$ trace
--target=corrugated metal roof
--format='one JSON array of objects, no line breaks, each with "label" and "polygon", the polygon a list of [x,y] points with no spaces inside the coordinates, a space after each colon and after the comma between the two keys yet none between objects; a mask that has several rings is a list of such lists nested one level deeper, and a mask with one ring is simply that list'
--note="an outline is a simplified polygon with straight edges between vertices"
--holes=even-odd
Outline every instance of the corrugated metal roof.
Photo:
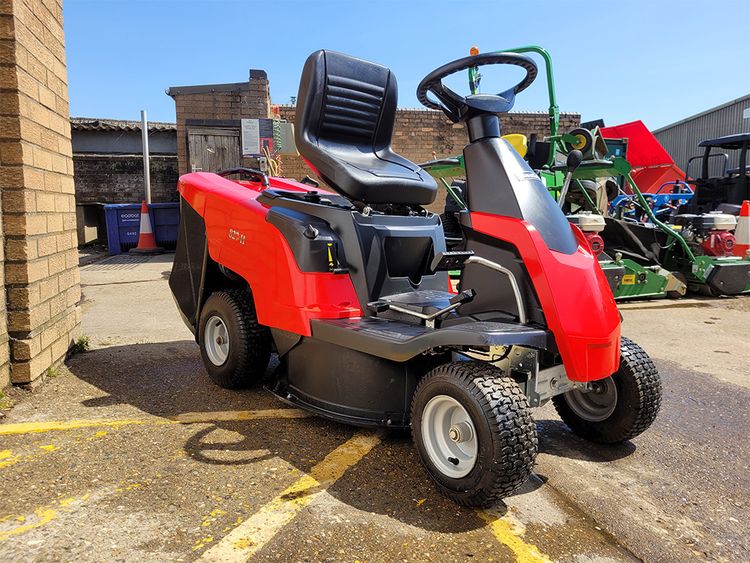
[{"label": "corrugated metal roof", "polygon": [[[110,119],[80,117],[75,117],[70,119],[72,130],[105,131],[141,131],[141,122],[137,121]],[[149,131],[176,131],[176,123],[150,121],[148,124]]]},{"label": "corrugated metal roof", "polygon": [[[704,153],[704,149],[699,147],[700,142],[724,136],[750,133],[750,121],[744,115],[744,111],[750,107],[750,95],[726,103],[654,132],[659,141],[670,154],[678,165],[685,168],[690,158]],[[713,177],[722,176],[725,163],[723,158],[717,157],[709,160],[709,174]],[[713,150],[718,155],[724,153],[728,155],[727,168],[736,168],[739,164],[739,150]],[[698,173],[700,164],[694,161],[687,174],[694,176]]]}]

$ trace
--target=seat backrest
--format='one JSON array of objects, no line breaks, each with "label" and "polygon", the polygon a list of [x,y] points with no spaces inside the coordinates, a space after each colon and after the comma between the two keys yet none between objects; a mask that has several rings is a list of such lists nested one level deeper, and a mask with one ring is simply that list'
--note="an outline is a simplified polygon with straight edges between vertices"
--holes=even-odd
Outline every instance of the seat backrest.
[{"label": "seat backrest", "polygon": [[437,188],[434,180],[416,165],[392,151],[391,142],[397,107],[397,85],[394,74],[384,66],[332,51],[319,50],[309,56],[303,69],[297,101],[295,125],[295,138],[298,151],[323,180],[345,196],[357,201],[376,203],[428,204],[434,200]]},{"label": "seat backrest", "polygon": [[319,50],[308,57],[303,70],[297,103],[296,132],[302,139],[302,144],[309,142],[335,149],[335,145],[358,146],[369,152],[390,146],[397,102],[397,83],[390,70],[386,67],[332,51]]}]

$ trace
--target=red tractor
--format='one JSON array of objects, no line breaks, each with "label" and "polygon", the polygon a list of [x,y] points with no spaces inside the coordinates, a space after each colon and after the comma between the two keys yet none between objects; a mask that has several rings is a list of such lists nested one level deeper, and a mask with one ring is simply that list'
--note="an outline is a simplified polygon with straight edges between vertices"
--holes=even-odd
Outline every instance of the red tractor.
[{"label": "red tractor", "polygon": [[[343,423],[369,427],[410,428],[421,460],[437,486],[457,503],[484,507],[511,493],[529,477],[537,451],[537,431],[530,410],[552,399],[562,419],[579,435],[599,443],[614,443],[636,437],[654,421],[662,398],[659,374],[644,351],[620,334],[620,316],[605,277],[582,232],[567,221],[539,178],[502,137],[498,114],[511,110],[516,95],[530,85],[538,71],[532,59],[513,53],[475,55],[454,61],[430,73],[417,88],[420,102],[467,126],[469,143],[464,149],[467,177],[465,196],[468,209],[459,215],[467,241],[462,249],[447,251],[441,218],[423,208],[435,199],[438,187],[426,172],[390,148],[397,103],[397,82],[389,68],[323,49],[308,57],[301,79],[296,117],[296,145],[302,157],[333,192],[248,169],[182,175],[179,184],[182,214],[179,238],[170,285],[184,320],[196,336],[209,377],[222,387],[237,388],[263,380],[272,353],[278,354],[279,366],[266,381],[267,387],[286,402]],[[524,80],[500,94],[461,96],[443,85],[444,77],[480,65],[514,65],[525,70]],[[457,293],[450,291],[447,270],[462,269]],[[245,175],[234,181],[224,176]]]}]

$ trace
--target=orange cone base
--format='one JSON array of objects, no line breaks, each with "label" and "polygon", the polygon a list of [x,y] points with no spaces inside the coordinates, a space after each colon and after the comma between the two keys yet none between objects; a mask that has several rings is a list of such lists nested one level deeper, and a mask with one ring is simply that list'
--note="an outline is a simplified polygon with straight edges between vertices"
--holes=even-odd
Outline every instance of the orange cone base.
[{"label": "orange cone base", "polygon": [[161,254],[165,252],[164,248],[159,247],[155,247],[145,248],[136,247],[129,250],[129,253],[133,254],[146,255],[152,255]]}]

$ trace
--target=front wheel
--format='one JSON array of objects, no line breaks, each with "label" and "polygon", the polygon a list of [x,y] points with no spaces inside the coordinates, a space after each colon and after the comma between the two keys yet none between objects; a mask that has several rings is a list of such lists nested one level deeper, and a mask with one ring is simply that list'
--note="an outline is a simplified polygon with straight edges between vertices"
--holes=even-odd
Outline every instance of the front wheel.
[{"label": "front wheel", "polygon": [[212,381],[222,387],[230,389],[246,387],[261,380],[269,363],[271,351],[271,338],[269,329],[258,322],[251,293],[235,288],[210,294],[202,309],[198,330],[198,340],[204,365]]},{"label": "front wheel", "polygon": [[413,438],[422,462],[431,478],[444,494],[461,505],[475,507],[489,506],[506,497],[526,481],[532,470],[537,451],[537,435],[527,399],[516,382],[504,376],[498,368],[476,362],[454,362],[437,367],[424,377],[415,391],[411,409],[411,421]]},{"label": "front wheel", "polygon": [[622,442],[637,436],[650,427],[657,415],[661,404],[662,388],[659,374],[653,362],[643,349],[624,336],[621,340],[620,367],[617,372],[608,378],[591,382],[587,391],[575,389],[551,399],[561,419],[576,434],[593,442],[611,444]]}]

